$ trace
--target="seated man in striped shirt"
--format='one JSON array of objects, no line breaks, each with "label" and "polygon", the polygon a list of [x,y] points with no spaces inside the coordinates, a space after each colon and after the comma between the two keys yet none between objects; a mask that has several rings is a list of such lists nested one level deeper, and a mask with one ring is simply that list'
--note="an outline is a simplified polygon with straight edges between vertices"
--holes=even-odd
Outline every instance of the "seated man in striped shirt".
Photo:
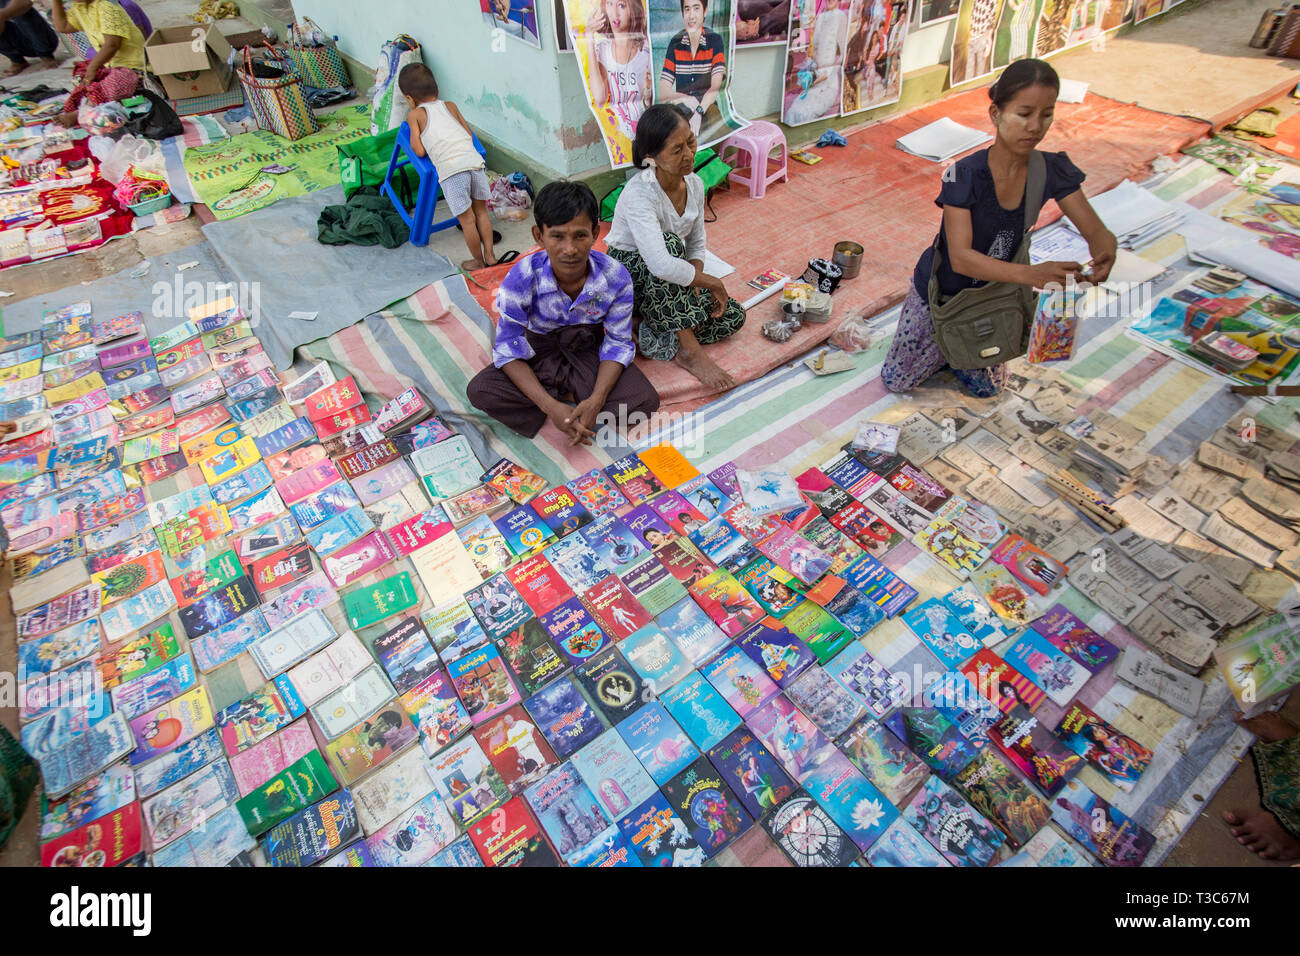
[{"label": "seated man in striped shirt", "polygon": [[491,365],[473,378],[466,389],[469,402],[476,408],[531,439],[549,419],[570,439],[570,445],[591,444],[602,411],[626,423],[658,410],[659,396],[641,370],[631,365],[637,351],[632,338],[633,283],[624,265],[592,247],[598,235],[598,202],[589,187],[582,183],[552,182],[535,196],[533,237],[543,248],[521,259],[504,278],[497,295],[498,320]]}]

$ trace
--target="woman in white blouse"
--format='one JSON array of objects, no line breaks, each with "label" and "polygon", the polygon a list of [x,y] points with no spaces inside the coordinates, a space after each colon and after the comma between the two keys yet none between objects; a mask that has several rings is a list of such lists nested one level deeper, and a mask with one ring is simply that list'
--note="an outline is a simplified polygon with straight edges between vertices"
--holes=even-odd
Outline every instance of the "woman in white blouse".
[{"label": "woman in white blouse", "polygon": [[693,169],[697,143],[690,127],[690,111],[680,104],[658,104],[648,108],[639,121],[633,145],[633,163],[641,170],[629,179],[618,200],[611,230],[606,239],[609,254],[627,267],[634,283],[635,309],[641,320],[637,336],[641,352],[651,358],[676,361],[714,391],[733,387],[736,382],[707,355],[702,346],[725,339],[740,329],[745,319],[744,307],[729,295],[722,281],[703,272],[706,243],[704,223],[705,188]]}]

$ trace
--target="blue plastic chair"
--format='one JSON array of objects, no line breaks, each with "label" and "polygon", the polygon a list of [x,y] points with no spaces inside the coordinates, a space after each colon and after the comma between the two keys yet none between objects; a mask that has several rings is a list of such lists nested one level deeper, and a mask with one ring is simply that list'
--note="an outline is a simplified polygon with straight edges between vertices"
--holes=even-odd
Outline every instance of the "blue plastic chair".
[{"label": "blue plastic chair", "polygon": [[[438,175],[434,166],[427,156],[418,156],[411,151],[409,125],[404,121],[399,128],[395,145],[380,193],[389,198],[398,214],[408,226],[412,245],[426,247],[432,234],[454,226],[458,220],[453,216],[436,223],[433,218],[441,190]],[[414,209],[408,210],[398,195],[394,183],[395,174],[406,165],[412,167],[418,175],[419,183]],[[485,158],[485,149],[473,134],[473,144],[478,153]]]}]

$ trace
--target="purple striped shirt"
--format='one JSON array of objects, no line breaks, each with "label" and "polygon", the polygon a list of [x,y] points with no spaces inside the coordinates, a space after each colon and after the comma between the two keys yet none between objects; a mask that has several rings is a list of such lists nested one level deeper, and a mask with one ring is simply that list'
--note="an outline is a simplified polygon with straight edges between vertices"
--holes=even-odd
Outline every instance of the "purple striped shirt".
[{"label": "purple striped shirt", "polygon": [[494,365],[499,368],[511,361],[532,359],[534,352],[524,333],[547,334],[568,326],[603,324],[605,335],[599,351],[599,359],[616,361],[626,367],[634,360],[636,349],[631,337],[631,320],[633,308],[633,283],[625,267],[610,256],[594,250],[590,253],[588,276],[581,292],[574,301],[558,286],[546,252],[540,250],[518,261],[497,289],[496,305],[499,318],[492,355]]}]

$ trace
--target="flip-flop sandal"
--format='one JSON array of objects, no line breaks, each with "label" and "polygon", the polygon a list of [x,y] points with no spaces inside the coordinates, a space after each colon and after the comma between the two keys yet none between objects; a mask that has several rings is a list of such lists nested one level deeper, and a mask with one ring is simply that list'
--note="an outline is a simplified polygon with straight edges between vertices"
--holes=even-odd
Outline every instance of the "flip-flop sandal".
[{"label": "flip-flop sandal", "polygon": [[519,252],[516,250],[510,250],[497,258],[497,261],[494,266],[505,264],[515,261],[519,256]]}]

